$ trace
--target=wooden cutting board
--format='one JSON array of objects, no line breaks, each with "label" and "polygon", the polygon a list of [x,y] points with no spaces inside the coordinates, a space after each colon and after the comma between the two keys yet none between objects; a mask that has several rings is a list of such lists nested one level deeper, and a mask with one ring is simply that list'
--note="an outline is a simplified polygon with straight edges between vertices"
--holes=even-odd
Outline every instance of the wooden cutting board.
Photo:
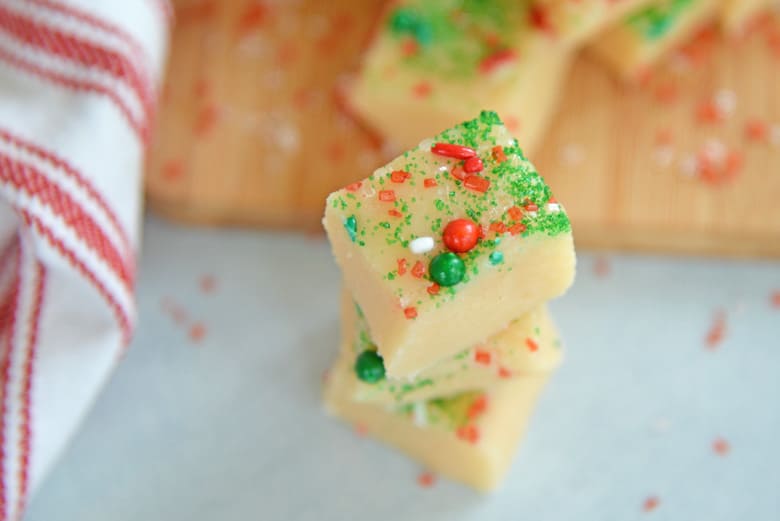
[{"label": "wooden cutting board", "polygon": [[[578,58],[569,77],[567,89],[543,146],[531,156],[571,215],[579,247],[743,256],[780,256],[780,106],[780,19],[767,17],[741,41],[725,41],[713,31],[705,31],[638,85],[624,85],[614,80],[588,56]],[[379,141],[343,112],[338,86],[345,73],[354,69],[380,9],[381,0],[329,3],[305,0],[268,9],[249,1],[222,2],[180,1],[155,145],[151,151],[146,181],[148,203],[155,212],[179,221],[209,225],[243,225],[318,230],[324,197],[330,190],[367,175],[387,157]]]}]

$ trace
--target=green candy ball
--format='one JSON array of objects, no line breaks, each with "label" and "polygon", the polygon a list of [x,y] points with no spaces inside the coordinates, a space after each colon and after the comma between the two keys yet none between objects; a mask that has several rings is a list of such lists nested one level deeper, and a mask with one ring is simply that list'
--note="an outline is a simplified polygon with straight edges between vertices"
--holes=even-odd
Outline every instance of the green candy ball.
[{"label": "green candy ball", "polygon": [[385,376],[385,370],[382,358],[376,351],[368,350],[364,350],[357,358],[354,366],[357,377],[361,380],[368,383],[374,383],[382,380]]},{"label": "green candy ball", "polygon": [[454,253],[450,252],[440,254],[433,258],[429,266],[429,273],[432,280],[443,287],[452,286],[461,282],[465,274],[466,269],[464,261]]},{"label": "green candy ball", "polygon": [[390,19],[390,26],[392,31],[396,33],[413,33],[419,22],[419,18],[413,10],[409,9],[405,9],[397,9],[392,15]]}]

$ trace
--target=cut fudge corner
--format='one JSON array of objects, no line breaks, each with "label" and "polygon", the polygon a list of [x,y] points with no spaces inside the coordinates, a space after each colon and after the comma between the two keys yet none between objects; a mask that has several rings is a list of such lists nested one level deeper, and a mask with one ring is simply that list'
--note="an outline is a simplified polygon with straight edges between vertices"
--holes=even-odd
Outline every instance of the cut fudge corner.
[{"label": "cut fudge corner", "polygon": [[[408,378],[444,357],[488,337],[532,307],[562,294],[573,283],[575,259],[570,220],[563,208],[495,111],[486,111],[427,140],[360,180],[328,195],[323,222],[346,285],[364,311],[371,332],[381,350],[390,378]],[[474,304],[479,302],[480,320],[474,320]]]}]

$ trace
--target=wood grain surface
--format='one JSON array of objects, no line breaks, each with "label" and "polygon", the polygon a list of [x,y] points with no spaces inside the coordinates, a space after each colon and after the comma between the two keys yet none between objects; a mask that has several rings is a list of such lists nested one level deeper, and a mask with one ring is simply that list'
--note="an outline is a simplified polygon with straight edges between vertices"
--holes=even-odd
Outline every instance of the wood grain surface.
[{"label": "wood grain surface", "polygon": [[[619,83],[586,54],[577,59],[568,78],[566,91],[542,147],[531,156],[571,215],[579,247],[740,256],[780,256],[780,120],[780,19],[767,15],[742,38],[725,40],[712,30],[704,31],[636,84]],[[324,3],[306,0],[271,11],[252,1],[220,2],[180,0],[155,144],[150,154],[146,179],[147,202],[155,212],[179,221],[207,225],[237,225],[318,230],[324,199],[329,191],[367,175],[386,160],[390,151],[343,110],[338,87],[347,72],[353,71],[382,6],[379,0]]]}]

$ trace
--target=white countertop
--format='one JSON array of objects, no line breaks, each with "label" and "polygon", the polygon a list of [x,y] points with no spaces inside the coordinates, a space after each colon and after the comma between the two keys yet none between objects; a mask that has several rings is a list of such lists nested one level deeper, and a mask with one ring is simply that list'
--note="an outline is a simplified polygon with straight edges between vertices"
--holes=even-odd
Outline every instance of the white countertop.
[{"label": "white countertop", "polygon": [[[439,479],[430,489],[417,485],[420,466],[322,413],[319,392],[322,373],[337,352],[337,305],[339,276],[324,239],[271,233],[183,229],[153,218],[147,219],[138,291],[139,325],[134,343],[62,459],[29,505],[28,521],[184,520],[343,520],[347,519],[502,520],[755,520],[780,519],[780,307],[772,306],[771,293],[780,290],[780,263],[579,254],[578,279],[570,292],[551,306],[566,343],[566,361],[545,392],[505,486],[493,496],[481,496],[462,486]],[[719,309],[725,312],[724,340],[710,350],[704,341]],[[643,512],[648,497],[659,500],[652,512]],[[713,448],[716,442],[731,448],[723,455]]]}]

